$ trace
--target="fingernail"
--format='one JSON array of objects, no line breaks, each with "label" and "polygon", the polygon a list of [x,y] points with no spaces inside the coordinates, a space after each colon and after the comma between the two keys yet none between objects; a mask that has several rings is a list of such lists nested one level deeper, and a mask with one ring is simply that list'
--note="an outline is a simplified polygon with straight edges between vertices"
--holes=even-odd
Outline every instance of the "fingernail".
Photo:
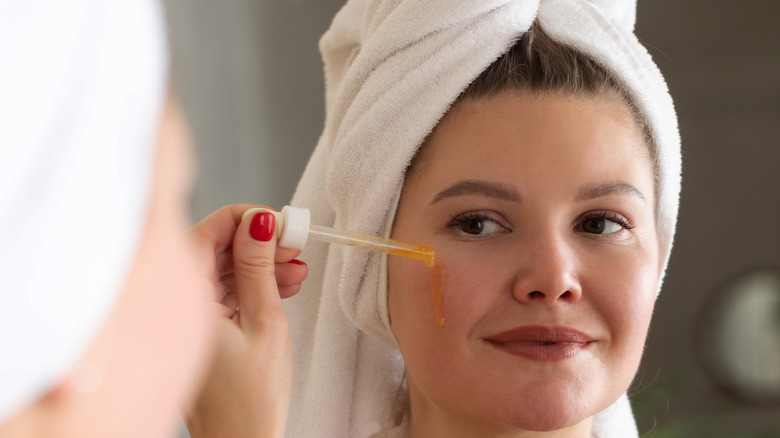
[{"label": "fingernail", "polygon": [[297,259],[294,259],[289,262],[291,263],[299,265],[306,265],[306,263],[302,261]]},{"label": "fingernail", "polygon": [[273,214],[269,212],[259,212],[253,216],[250,226],[249,233],[252,238],[258,241],[266,242],[270,241],[273,236],[275,222],[275,218]]}]

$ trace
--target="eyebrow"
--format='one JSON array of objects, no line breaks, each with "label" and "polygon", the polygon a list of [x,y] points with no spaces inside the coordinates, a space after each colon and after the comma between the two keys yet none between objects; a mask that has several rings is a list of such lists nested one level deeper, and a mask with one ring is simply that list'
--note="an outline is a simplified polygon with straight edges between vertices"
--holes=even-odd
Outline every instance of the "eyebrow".
[{"label": "eyebrow", "polygon": [[[481,180],[464,180],[456,183],[438,193],[430,203],[434,204],[448,198],[467,195],[482,195],[504,200],[516,202],[521,202],[522,198],[519,192],[512,187],[505,184]],[[575,201],[583,201],[616,194],[622,194],[634,196],[644,201],[648,200],[641,191],[633,185],[624,181],[613,181],[583,188],[575,195]]]},{"label": "eyebrow", "polygon": [[482,195],[507,201],[520,202],[522,198],[519,193],[512,187],[508,185],[499,183],[481,180],[465,180],[456,183],[438,193],[431,202],[432,205],[447,198],[466,195]]},{"label": "eyebrow", "polygon": [[629,195],[634,196],[646,202],[647,199],[641,191],[633,185],[624,181],[613,181],[588,187],[586,187],[580,190],[575,197],[575,201],[582,201],[615,194]]}]

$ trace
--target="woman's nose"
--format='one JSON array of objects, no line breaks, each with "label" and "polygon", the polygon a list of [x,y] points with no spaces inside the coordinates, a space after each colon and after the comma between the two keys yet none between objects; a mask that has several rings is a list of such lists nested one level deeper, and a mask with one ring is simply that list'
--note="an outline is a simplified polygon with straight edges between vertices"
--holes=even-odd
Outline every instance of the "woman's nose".
[{"label": "woman's nose", "polygon": [[543,304],[566,303],[574,303],[580,300],[582,296],[582,290],[577,269],[577,255],[573,249],[563,238],[548,237],[536,239],[532,242],[526,242],[526,247],[520,250],[526,254],[519,258],[515,281],[512,292],[515,299],[520,302],[526,304],[538,303]]}]

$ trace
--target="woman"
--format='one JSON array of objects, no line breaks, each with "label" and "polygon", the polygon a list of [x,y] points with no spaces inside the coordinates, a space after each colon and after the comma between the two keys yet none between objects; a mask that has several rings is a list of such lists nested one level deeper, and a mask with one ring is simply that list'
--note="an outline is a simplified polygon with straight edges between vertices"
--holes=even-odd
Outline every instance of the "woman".
[{"label": "woman", "polygon": [[625,394],[637,368],[654,303],[668,259],[675,227],[680,180],[679,138],[673,107],[661,75],[633,34],[634,4],[572,0],[456,2],[450,1],[352,1],[346,3],[321,41],[326,70],[327,118],[324,132],[299,185],[292,204],[312,209],[312,222],[432,245],[445,282],[441,299],[432,295],[428,269],[420,262],[311,242],[301,256],[312,268],[301,293],[286,302],[295,352],[296,382],[286,436],[302,437],[513,436],[629,437],[638,435]]},{"label": "woman", "polygon": [[[220,210],[187,234],[189,193],[194,169],[190,140],[181,109],[167,89],[167,54],[161,6],[150,0],[59,0],[33,3],[4,3],[0,15],[0,55],[5,62],[0,72],[0,182],[0,231],[3,243],[0,253],[3,288],[0,304],[0,437],[174,437],[180,410],[190,403],[209,362],[215,330],[213,296],[221,298],[225,290],[213,272],[229,263],[230,281],[248,290],[262,290],[274,295],[243,295],[245,310],[240,322],[219,325],[219,337],[247,333],[247,347],[262,356],[264,346],[256,340],[262,318],[276,306],[281,309],[277,278],[283,294],[294,294],[305,273],[305,266],[289,262],[296,254],[291,251],[275,252],[274,239],[258,240],[250,230],[254,215],[241,220],[247,205]],[[271,296],[270,304],[251,308]],[[274,256],[280,264],[274,277]],[[263,266],[250,269],[248,261]]]},{"label": "woman", "polygon": [[[654,210],[655,194],[653,147],[631,105],[614,80],[593,62],[552,41],[535,24],[514,48],[477,79],[437,125],[407,173],[392,234],[400,240],[423,241],[436,248],[437,265],[447,270],[443,312],[446,324],[437,330],[431,317],[431,295],[418,293],[427,288],[428,277],[425,267],[395,258],[388,259],[390,326],[404,358],[410,398],[410,436],[510,436],[514,429],[569,432],[568,436],[590,436],[592,416],[611,405],[626,389],[637,371],[657,291],[660,262]],[[579,82],[569,81],[579,71]]]}]

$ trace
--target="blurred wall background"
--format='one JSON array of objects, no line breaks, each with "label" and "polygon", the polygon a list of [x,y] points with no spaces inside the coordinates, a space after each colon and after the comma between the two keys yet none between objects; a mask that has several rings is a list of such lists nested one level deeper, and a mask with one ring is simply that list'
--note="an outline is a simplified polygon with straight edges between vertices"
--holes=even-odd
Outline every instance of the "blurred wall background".
[{"label": "blurred wall background", "polygon": [[[711,381],[704,377],[695,353],[694,330],[703,307],[713,300],[713,292],[732,276],[758,266],[780,267],[780,54],[780,27],[773,22],[780,12],[780,3],[757,0],[639,0],[637,34],[646,45],[665,75],[677,107],[683,146],[683,188],[676,242],[663,290],[658,302],[647,349],[634,393],[645,389],[648,417],[635,410],[647,431],[656,419],[660,436],[700,437],[780,437],[780,404],[757,406],[733,400],[714,388]],[[780,339],[780,330],[776,324],[773,338]],[[779,305],[775,310],[780,322]]]},{"label": "blurred wall background", "polygon": [[[665,74],[677,106],[683,143],[683,190],[677,240],[663,290],[660,296],[643,364],[633,390],[641,432],[651,437],[780,437],[780,405],[755,405],[735,400],[717,390],[703,374],[695,353],[693,334],[701,307],[712,299],[712,292],[729,277],[755,266],[780,266],[780,27],[775,22],[780,13],[780,3],[755,0],[639,0],[637,33]],[[289,200],[323,126],[324,86],[317,43],[343,0],[167,0],[173,52],[173,78],[191,122],[198,147],[201,174],[192,203],[195,221],[222,205],[240,202],[269,204],[280,208]]]},{"label": "blurred wall background", "polygon": [[190,120],[197,144],[200,163],[198,183],[193,199],[193,214],[196,221],[218,208],[229,203],[259,203],[281,208],[289,201],[310,154],[317,141],[324,123],[324,82],[317,42],[344,0],[163,0],[168,9],[173,62],[173,79]]}]

